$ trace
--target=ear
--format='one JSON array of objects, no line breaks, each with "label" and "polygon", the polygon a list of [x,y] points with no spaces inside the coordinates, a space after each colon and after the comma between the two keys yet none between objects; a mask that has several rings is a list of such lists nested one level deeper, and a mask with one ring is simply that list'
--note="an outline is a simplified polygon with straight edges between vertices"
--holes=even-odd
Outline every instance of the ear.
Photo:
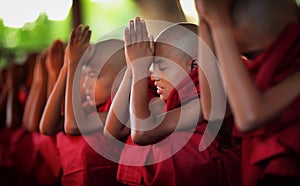
[{"label": "ear", "polygon": [[191,58],[188,62],[189,71],[192,72],[197,66],[197,64],[196,59]]}]

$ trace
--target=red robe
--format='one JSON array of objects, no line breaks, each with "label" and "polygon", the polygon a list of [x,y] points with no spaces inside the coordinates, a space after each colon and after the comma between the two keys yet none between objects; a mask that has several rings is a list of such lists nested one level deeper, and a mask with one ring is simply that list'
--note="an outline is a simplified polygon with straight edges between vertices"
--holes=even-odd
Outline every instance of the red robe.
[{"label": "red robe", "polygon": [[[113,162],[114,161],[109,160],[98,153],[98,150],[109,152],[117,151],[113,144],[111,144],[109,139],[104,136],[103,132],[97,132],[90,135],[80,136],[70,136],[65,134],[61,132],[62,133],[57,134],[57,143],[60,155],[62,170],[62,184],[67,186],[80,185],[92,186],[95,185],[120,185],[120,183],[116,181],[117,163]],[[99,109],[99,112],[108,112],[109,107],[111,103],[111,99],[106,104]],[[91,144],[97,147],[97,152],[89,145]],[[117,152],[114,154],[118,154]]]},{"label": "red robe", "polygon": [[[280,115],[266,126],[245,135],[243,139],[242,155],[243,186],[265,185],[300,185],[300,147],[299,143],[300,139],[300,94]],[[282,81],[282,80],[295,72],[300,70],[300,24],[294,24],[288,26],[273,43],[272,45],[251,62],[246,63],[250,73],[253,78],[258,89],[263,92],[269,89]]]},{"label": "red robe", "polygon": [[[125,147],[121,155],[118,173],[118,179],[127,184],[134,185],[223,185],[240,185],[239,171],[240,167],[240,159],[231,148],[230,135],[227,137],[227,126],[223,126],[218,136],[206,150],[200,152],[198,149],[200,142],[208,123],[199,123],[196,127],[194,133],[188,132],[175,132],[169,137],[164,139],[162,143],[158,145],[157,144],[145,146],[141,148],[140,152],[130,147]],[[178,92],[174,89],[170,94],[166,103],[165,112],[177,108],[193,99],[199,97],[199,90],[198,71],[196,70],[191,73],[189,77],[183,80],[176,88],[182,96],[180,99]],[[130,158],[134,158],[139,163],[144,163],[146,166],[135,166],[121,165],[128,163]],[[133,144],[130,137],[126,143]],[[182,149],[178,149],[178,145],[182,145]],[[148,164],[154,161],[159,163],[152,164]],[[166,154],[171,156],[165,159]],[[197,91],[192,91],[194,88],[195,86]],[[164,161],[159,161],[164,158]]]},{"label": "red robe", "polygon": [[[11,148],[11,137],[14,133],[15,129],[5,128],[4,128],[0,130],[0,167],[12,167],[12,164],[11,159],[9,156],[9,152]],[[28,92],[24,89],[20,89],[18,93],[18,102],[19,100],[21,107],[22,105],[22,109],[24,109],[26,101],[28,96]],[[5,126],[5,123],[4,124]]]},{"label": "red robe", "polygon": [[18,173],[23,183],[33,184],[38,185],[56,185],[59,183],[60,173],[60,168],[58,152],[56,145],[55,138],[43,135],[37,132],[33,132],[31,133],[21,128],[14,130],[14,132],[11,136],[11,147],[9,153],[12,160],[13,166]]}]

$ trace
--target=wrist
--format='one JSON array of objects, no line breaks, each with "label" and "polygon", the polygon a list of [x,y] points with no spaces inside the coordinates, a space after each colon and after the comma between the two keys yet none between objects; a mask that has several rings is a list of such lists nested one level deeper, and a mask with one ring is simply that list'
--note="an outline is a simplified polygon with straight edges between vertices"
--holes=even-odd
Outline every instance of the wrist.
[{"label": "wrist", "polygon": [[56,80],[58,76],[60,71],[54,71],[49,73],[48,74],[48,79],[51,80]]},{"label": "wrist", "polygon": [[210,19],[211,20],[206,23],[210,26],[210,27],[212,30],[217,29],[219,29],[231,27],[231,21],[229,16],[215,16],[214,18]]},{"label": "wrist", "polygon": [[141,71],[146,71],[148,72],[150,67],[152,63],[152,60],[148,60],[148,58],[146,62],[146,60],[140,61],[136,61],[132,63],[131,62],[130,69],[131,67],[132,72]]},{"label": "wrist", "polygon": [[128,65],[124,75],[125,78],[127,78],[131,79],[132,77],[132,70],[130,65]]},{"label": "wrist", "polygon": [[67,71],[70,72],[75,73],[75,72],[77,68],[77,66],[70,64],[68,64],[67,67]]},{"label": "wrist", "polygon": [[134,81],[140,80],[144,78],[148,78],[149,74],[149,73],[148,69],[144,68],[132,68],[132,77],[136,80]]}]

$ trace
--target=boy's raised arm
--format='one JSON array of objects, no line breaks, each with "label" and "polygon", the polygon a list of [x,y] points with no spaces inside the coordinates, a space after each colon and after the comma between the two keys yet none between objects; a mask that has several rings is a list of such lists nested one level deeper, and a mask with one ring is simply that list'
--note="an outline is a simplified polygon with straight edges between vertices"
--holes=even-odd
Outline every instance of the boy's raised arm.
[{"label": "boy's raised arm", "polygon": [[202,17],[208,23],[212,33],[213,41],[218,59],[221,65],[227,89],[230,106],[235,118],[236,126],[242,131],[250,131],[255,129],[264,125],[269,121],[273,119],[293,101],[300,94],[300,88],[297,84],[300,77],[299,73],[294,74],[274,87],[265,92],[260,92],[254,83],[241,59],[234,35],[233,30],[233,26],[229,14],[231,5],[231,1],[221,0],[223,1],[202,0],[198,0],[201,5],[201,8],[199,13]]},{"label": "boy's raised arm", "polygon": [[29,93],[28,98],[28,102],[26,102],[23,119],[23,126],[29,131],[39,131],[39,125],[43,110],[46,102],[47,80],[47,73],[45,64],[47,53],[42,53],[39,57],[34,70],[34,76],[32,86]]},{"label": "boy's raised arm", "polygon": [[106,124],[104,128],[104,134],[107,136],[112,136],[117,139],[120,140],[124,139],[126,137],[130,134],[130,130],[126,124],[128,124],[129,120],[129,102],[130,92],[132,77],[132,73],[130,67],[128,66],[125,73],[122,81],[113,100],[106,120]]},{"label": "boy's raised arm", "polygon": [[[164,137],[172,133],[175,129],[180,130],[186,130],[193,129],[201,117],[201,113],[193,112],[193,108],[199,107],[199,102],[197,99],[189,102],[184,106],[165,113],[159,112],[151,112],[150,109],[154,105],[150,105],[148,95],[148,78],[150,65],[152,64],[153,58],[153,38],[149,38],[145,22],[137,18],[135,19],[136,25],[132,20],[130,23],[130,28],[125,31],[127,60],[132,69],[132,80],[130,102],[130,112],[131,134],[132,140],[136,143],[142,145],[146,145],[157,142]],[[184,120],[184,124],[178,122]],[[179,116],[183,115],[183,119]],[[196,117],[197,121],[194,121]]]}]

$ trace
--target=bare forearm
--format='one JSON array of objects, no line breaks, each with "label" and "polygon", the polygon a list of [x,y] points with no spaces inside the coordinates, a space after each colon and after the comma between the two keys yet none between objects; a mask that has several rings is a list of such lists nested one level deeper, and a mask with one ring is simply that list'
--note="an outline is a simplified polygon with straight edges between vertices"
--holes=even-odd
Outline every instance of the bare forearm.
[{"label": "bare forearm", "polygon": [[62,68],[59,75],[58,79],[55,85],[53,90],[50,95],[48,99],[41,119],[40,126],[40,132],[44,133],[45,134],[53,134],[59,131],[58,129],[62,129],[61,124],[62,117],[61,114],[62,105],[65,95],[66,84],[67,70],[66,68]]},{"label": "bare forearm", "polygon": [[128,68],[125,73],[123,79],[117,92],[115,97],[114,98],[112,103],[111,108],[108,114],[105,127],[104,132],[107,136],[111,135],[118,139],[121,139],[128,135],[130,131],[130,129],[125,126],[127,124],[129,117],[129,99],[132,80],[132,73],[130,68],[128,66]]},{"label": "bare forearm", "polygon": [[200,48],[199,55],[199,82],[201,86],[200,91],[201,97],[200,97],[203,114],[205,119],[208,120],[210,115],[211,109],[211,96],[209,84],[207,78],[206,78],[210,72],[208,69],[207,64],[211,62],[211,60],[209,57],[207,58],[208,49],[212,49],[212,42],[210,36],[208,25],[204,22],[201,22],[199,27],[199,33],[202,41],[200,41],[199,46],[200,44],[199,50]]},{"label": "bare forearm", "polygon": [[199,99],[194,99],[189,102],[183,106],[180,107],[159,115],[155,119],[155,123],[149,123],[148,126],[155,126],[148,130],[140,131],[132,131],[132,137],[135,142],[141,145],[147,145],[155,143],[167,136],[176,131],[191,131],[196,128],[198,123],[204,121],[201,110],[200,105]]},{"label": "bare forearm", "polygon": [[[73,88],[73,82],[76,69],[75,67],[70,67],[69,65],[68,69],[66,86],[65,105],[65,119],[64,123],[65,127],[65,132],[68,133],[72,134],[73,133],[77,133],[78,131],[78,129],[74,113],[73,106],[72,92]],[[75,89],[74,91],[76,91]]]},{"label": "bare forearm", "polygon": [[132,114],[133,115],[137,117],[137,119],[145,119],[149,117],[150,117],[151,113],[149,109],[148,89],[148,70],[143,71],[145,72],[133,72],[133,85],[131,86],[132,92],[131,90],[131,95],[130,99],[131,105],[130,107]]},{"label": "bare forearm", "polygon": [[29,131],[39,131],[39,125],[40,121],[44,108],[46,100],[46,90],[47,92],[46,84],[42,82],[37,82],[35,83],[34,83],[30,91],[29,96],[33,96],[35,98],[33,99],[32,100],[31,107],[25,109],[29,109],[31,110],[29,113],[29,119],[28,124],[30,125],[27,125]]},{"label": "bare forearm", "polygon": [[[282,82],[272,89],[270,89],[266,92],[260,92],[256,87],[240,57],[238,49],[233,34],[232,27],[229,20],[225,21],[223,20],[212,25],[213,34],[218,58],[221,64],[228,92],[228,99],[238,127],[243,131],[249,131],[266,124],[271,120],[276,118],[278,114],[296,98],[299,92],[296,87],[300,87],[295,84],[298,77],[292,77]],[[291,87],[286,85],[294,85],[295,87]]]},{"label": "bare forearm", "polygon": [[57,76],[58,78],[59,74],[53,74],[49,73],[47,87],[47,98],[50,96],[51,92],[53,89],[57,80]]},{"label": "bare forearm", "polygon": [[201,104],[204,117],[207,120],[211,119],[212,120],[221,120],[224,118],[226,107],[226,97],[221,74],[217,60],[214,53],[214,48],[210,30],[206,22],[202,22],[199,27],[199,31],[202,41],[200,45],[200,51],[199,56],[200,62],[199,78],[201,95],[200,100],[201,98]]}]

